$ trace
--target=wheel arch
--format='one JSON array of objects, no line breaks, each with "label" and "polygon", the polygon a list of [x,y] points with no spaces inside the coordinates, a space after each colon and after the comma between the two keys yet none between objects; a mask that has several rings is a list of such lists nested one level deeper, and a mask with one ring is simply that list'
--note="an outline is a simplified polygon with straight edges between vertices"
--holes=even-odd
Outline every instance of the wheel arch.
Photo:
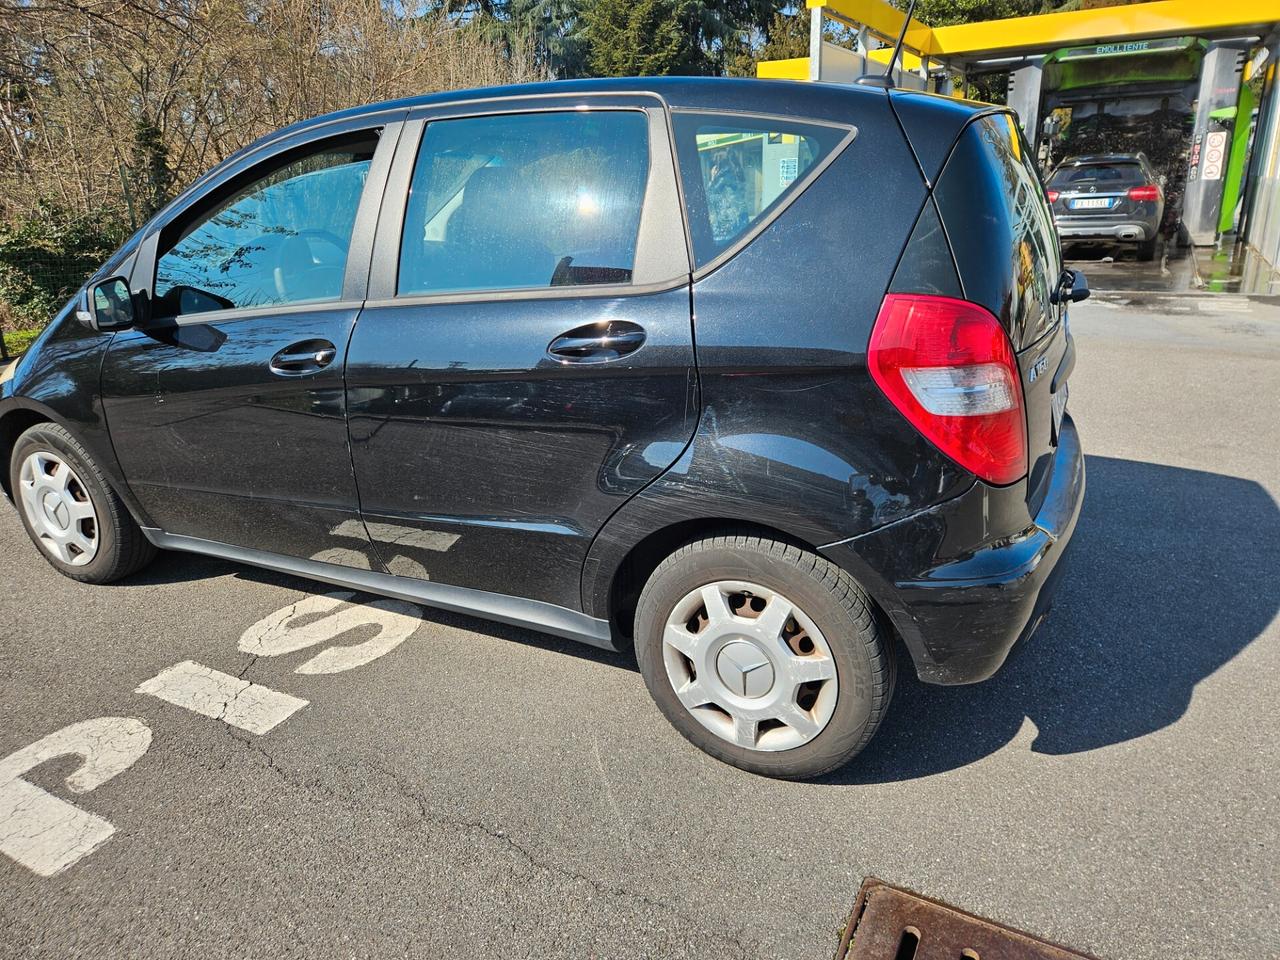
[{"label": "wheel arch", "polygon": [[704,517],[681,520],[664,525],[650,531],[625,551],[617,551],[615,560],[609,561],[602,557],[589,559],[588,563],[596,568],[589,583],[584,580],[584,606],[591,615],[609,618],[615,636],[628,645],[631,639],[633,614],[641,591],[656,567],[681,545],[712,536],[739,533],[785,542],[802,549],[816,552],[816,545],[774,526],[726,517]]},{"label": "wheel arch", "polygon": [[18,438],[28,429],[42,423],[54,423],[71,432],[70,428],[45,407],[28,401],[15,403],[0,413],[0,485],[6,497],[12,500],[13,493],[11,489],[10,476],[11,458]]},{"label": "wheel arch", "polygon": [[120,472],[108,440],[101,441],[109,446],[105,453],[86,439],[84,430],[77,430],[75,424],[66,420],[46,405],[23,397],[15,397],[13,402],[0,408],[0,485],[5,497],[12,501],[13,492],[10,488],[10,467],[14,448],[19,437],[28,429],[42,423],[54,424],[66,430],[91,453],[112,490],[119,496],[132,517],[140,526],[148,527],[153,525],[136,500]]}]

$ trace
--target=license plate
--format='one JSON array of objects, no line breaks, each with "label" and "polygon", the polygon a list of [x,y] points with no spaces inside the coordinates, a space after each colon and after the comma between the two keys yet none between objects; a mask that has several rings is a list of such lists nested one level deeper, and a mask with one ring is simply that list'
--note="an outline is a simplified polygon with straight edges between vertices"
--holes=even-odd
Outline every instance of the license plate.
[{"label": "license plate", "polygon": [[1068,396],[1068,386],[1064,383],[1060,389],[1052,395],[1052,441],[1056,444],[1066,408]]},{"label": "license plate", "polygon": [[1111,199],[1107,198],[1086,198],[1084,199],[1077,199],[1070,201],[1070,209],[1108,209],[1112,203]]}]

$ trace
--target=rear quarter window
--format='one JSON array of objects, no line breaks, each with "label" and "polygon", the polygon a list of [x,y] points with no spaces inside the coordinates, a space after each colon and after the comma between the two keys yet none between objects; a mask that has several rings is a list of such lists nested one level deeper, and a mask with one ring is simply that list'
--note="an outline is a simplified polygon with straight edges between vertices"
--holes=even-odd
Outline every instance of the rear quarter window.
[{"label": "rear quarter window", "polygon": [[802,188],[825,161],[830,160],[853,133],[851,128],[743,115],[676,112],[673,123],[696,266],[707,266],[778,214]]}]

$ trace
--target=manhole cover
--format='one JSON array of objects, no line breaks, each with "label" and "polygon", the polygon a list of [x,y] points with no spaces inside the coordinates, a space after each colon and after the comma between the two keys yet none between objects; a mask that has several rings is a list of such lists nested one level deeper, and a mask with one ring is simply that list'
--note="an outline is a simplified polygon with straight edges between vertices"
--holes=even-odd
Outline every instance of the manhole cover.
[{"label": "manhole cover", "polygon": [[862,884],[834,960],[1096,960],[1088,955],[1044,941],[1031,935],[973,915],[869,877]]}]

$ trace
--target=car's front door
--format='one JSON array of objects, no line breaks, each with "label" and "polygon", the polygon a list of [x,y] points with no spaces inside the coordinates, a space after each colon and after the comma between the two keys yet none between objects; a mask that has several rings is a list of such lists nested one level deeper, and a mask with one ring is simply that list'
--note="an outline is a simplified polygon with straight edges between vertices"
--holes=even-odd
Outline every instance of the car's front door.
[{"label": "car's front door", "polygon": [[615,509],[676,460],[694,431],[697,413],[687,250],[665,117],[659,102],[649,97],[561,97],[432,110],[408,122],[392,169],[376,242],[369,299],[353,333],[348,362],[348,399],[353,456],[366,524],[383,561],[393,574],[579,608],[579,576],[590,541]]},{"label": "car's front door", "polygon": [[347,438],[343,369],[350,334],[364,298],[373,230],[403,112],[390,123],[353,125],[317,139],[297,139],[229,171],[143,242],[132,286],[150,302],[146,323],[116,336],[107,353],[102,376],[103,401],[114,447],[130,487],[153,523],[167,534],[209,540],[272,553],[380,570],[361,522]]}]

